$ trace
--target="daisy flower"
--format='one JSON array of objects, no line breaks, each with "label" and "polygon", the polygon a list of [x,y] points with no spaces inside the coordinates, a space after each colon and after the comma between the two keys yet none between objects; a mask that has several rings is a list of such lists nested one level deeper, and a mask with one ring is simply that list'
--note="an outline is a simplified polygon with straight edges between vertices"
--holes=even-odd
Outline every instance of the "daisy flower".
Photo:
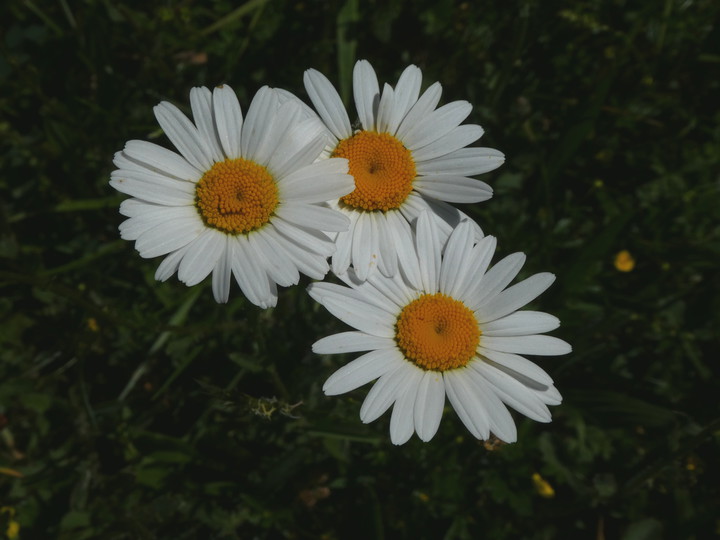
[{"label": "daisy flower", "polygon": [[189,286],[195,285],[212,273],[212,289],[217,302],[227,302],[233,275],[248,300],[264,309],[277,303],[277,285],[288,286],[298,283],[300,271],[314,279],[322,279],[330,268],[326,260],[336,249],[325,233],[348,230],[349,219],[341,213],[328,207],[323,201],[348,194],[354,187],[346,159],[334,158],[314,163],[327,144],[324,128],[308,107],[288,93],[264,87],[257,92],[244,118],[235,93],[225,84],[211,91],[205,87],[193,88],[190,93],[193,123],[172,103],[162,102],[154,108],[156,119],[180,154],[149,142],[133,140],[126,143],[123,151],[116,153],[110,183],[116,190],[134,197],[121,203],[120,213],[129,218],[120,225],[121,238],[135,241],[135,247],[143,258],[166,256],[157,269],[155,278],[164,282],[177,271],[179,280]]},{"label": "daisy flower", "polygon": [[558,328],[559,320],[552,315],[535,311],[517,311],[547,289],[554,280],[554,274],[538,273],[506,289],[519,272],[526,257],[521,253],[510,255],[487,270],[497,242],[490,236],[477,241],[470,222],[464,221],[453,231],[443,250],[438,231],[425,211],[417,220],[414,265],[421,277],[422,286],[416,289],[399,275],[389,278],[377,272],[362,283],[351,269],[342,279],[349,287],[327,283],[314,283],[309,288],[309,294],[335,316],[356,329],[323,338],[314,344],[313,351],[319,354],[333,354],[369,351],[338,370],[325,382],[323,389],[326,395],[344,394],[376,379],[359,412],[364,424],[373,421],[394,405],[390,422],[390,433],[393,444],[403,444],[416,432],[421,440],[428,441],[435,435],[440,423],[446,395],[463,423],[477,439],[488,439],[491,433],[507,443],[516,441],[518,431],[506,405],[536,421],[550,422],[551,416],[547,406],[561,403],[561,397],[548,373],[520,354],[557,355],[570,353],[571,346],[558,338],[539,334]]},{"label": "daisy flower", "polygon": [[332,156],[348,158],[355,183],[355,190],[340,199],[336,205],[351,219],[350,229],[336,236],[337,250],[332,261],[333,273],[342,275],[352,263],[358,277],[364,281],[375,266],[386,276],[395,275],[399,262],[411,257],[412,235],[410,224],[424,210],[432,211],[443,240],[465,215],[446,203],[476,203],[492,197],[490,185],[469,177],[493,170],[504,162],[504,155],[496,149],[476,147],[464,148],[482,137],[483,128],[472,124],[460,125],[471,112],[472,106],[467,101],[454,101],[436,109],[441,96],[441,85],[435,82],[420,96],[421,70],[413,64],[405,69],[395,87],[385,84],[381,94],[377,77],[369,62],[362,60],[356,63],[353,74],[354,97],[361,129],[354,130],[337,91],[325,76],[313,69],[306,71],[304,78],[305,88],[318,113],[328,128]]}]

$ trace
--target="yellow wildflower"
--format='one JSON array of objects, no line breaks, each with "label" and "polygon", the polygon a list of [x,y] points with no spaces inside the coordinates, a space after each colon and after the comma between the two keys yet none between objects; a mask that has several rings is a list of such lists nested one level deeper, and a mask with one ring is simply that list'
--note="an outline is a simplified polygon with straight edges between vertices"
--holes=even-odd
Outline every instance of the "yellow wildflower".
[{"label": "yellow wildflower", "polygon": [[616,254],[614,261],[614,265],[617,270],[623,272],[629,272],[633,270],[635,266],[635,260],[630,253],[626,250],[622,250]]},{"label": "yellow wildflower", "polygon": [[555,494],[553,487],[544,479],[543,479],[539,473],[534,473],[532,476],[532,480],[536,491],[541,497],[546,498],[553,498]]}]

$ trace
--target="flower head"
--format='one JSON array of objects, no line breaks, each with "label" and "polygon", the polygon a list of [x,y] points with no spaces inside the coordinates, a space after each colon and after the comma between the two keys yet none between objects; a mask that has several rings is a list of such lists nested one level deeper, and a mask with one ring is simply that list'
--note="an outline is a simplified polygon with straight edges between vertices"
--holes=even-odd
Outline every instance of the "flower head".
[{"label": "flower head", "polygon": [[194,88],[189,93],[194,123],[172,104],[164,101],[154,108],[155,116],[179,154],[146,141],[128,141],[123,151],[116,153],[110,184],[119,191],[134,197],[123,202],[119,211],[129,218],[120,225],[121,238],[134,241],[141,257],[167,256],[157,268],[156,279],[164,281],[177,271],[179,279],[189,286],[199,283],[211,273],[213,293],[218,302],[227,302],[233,274],[248,300],[261,307],[274,306],[277,300],[277,285],[286,286],[298,283],[300,272],[321,280],[329,269],[326,260],[336,249],[325,233],[347,231],[349,220],[339,212],[327,207],[324,201],[348,194],[354,187],[346,159],[334,158],[315,163],[327,144],[324,130],[310,109],[289,93],[264,87],[257,92],[244,118],[236,94],[225,84],[211,91],[204,87]]},{"label": "flower head", "polygon": [[[537,421],[548,422],[552,419],[547,406],[560,404],[561,397],[548,374],[520,354],[556,355],[569,353],[572,347],[560,339],[539,334],[558,328],[559,319],[543,312],[517,310],[533,300],[549,287],[555,277],[549,273],[536,274],[506,289],[519,272],[526,257],[520,253],[510,255],[488,269],[496,244],[493,236],[477,240],[471,223],[465,219],[452,233],[444,246],[429,213],[423,212],[418,219],[412,264],[415,268],[408,272],[404,264],[399,275],[387,277],[377,272],[362,283],[352,269],[342,278],[348,286],[317,282],[309,287],[309,294],[336,316],[357,330],[328,336],[313,344],[314,353],[327,354],[369,351],[338,370],[323,385],[326,395],[342,394],[377,379],[362,405],[360,416],[363,422],[372,422],[394,405],[390,423],[392,443],[403,444],[416,432],[423,441],[431,440],[439,427],[446,395],[462,421],[475,437],[488,440],[491,433],[505,442],[514,442],[517,437],[516,427],[506,405]],[[422,284],[416,288],[403,276],[418,273]]]},{"label": "flower head", "polygon": [[[336,236],[338,248],[332,262],[334,274],[342,274],[352,265],[357,276],[363,281],[376,266],[386,276],[395,275],[399,262],[410,256],[406,248],[412,241],[410,223],[424,210],[431,211],[443,241],[465,215],[446,203],[472,203],[487,200],[492,196],[492,189],[486,183],[469,177],[499,168],[505,156],[495,149],[478,147],[464,148],[481,138],[483,130],[479,125],[461,124],[471,112],[471,105],[464,101],[455,101],[436,109],[441,95],[441,85],[435,82],[420,96],[421,70],[412,65],[405,69],[395,87],[385,84],[381,93],[377,77],[369,62],[362,60],[355,65],[353,76],[354,97],[361,129],[353,130],[347,113],[337,92],[325,76],[313,69],[305,73],[305,87],[314,106],[327,127],[332,156],[347,158],[356,187],[351,193],[339,199],[337,205],[351,220],[350,229]],[[477,227],[478,237],[483,235]]]}]

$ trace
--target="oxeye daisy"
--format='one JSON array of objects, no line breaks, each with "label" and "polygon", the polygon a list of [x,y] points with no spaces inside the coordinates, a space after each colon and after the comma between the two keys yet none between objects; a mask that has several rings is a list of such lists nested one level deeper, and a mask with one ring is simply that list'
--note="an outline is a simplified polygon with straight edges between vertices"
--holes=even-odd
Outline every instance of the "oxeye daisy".
[{"label": "oxeye daisy", "polygon": [[410,225],[422,210],[431,210],[443,240],[465,215],[446,203],[474,203],[489,199],[493,195],[489,184],[470,177],[498,168],[504,161],[504,155],[496,149],[476,147],[465,148],[482,137],[483,128],[472,124],[460,125],[471,112],[472,106],[466,101],[454,101],[436,109],[441,96],[441,84],[435,82],[420,96],[421,70],[412,64],[405,69],[395,87],[385,84],[381,94],[377,77],[369,62],[362,60],[355,64],[353,76],[354,97],[360,124],[359,129],[354,130],[337,91],[325,76],[313,69],[306,71],[304,78],[306,91],[329,132],[331,156],[348,158],[356,187],[351,193],[339,199],[337,205],[351,220],[350,228],[336,236],[338,249],[332,260],[333,273],[342,274],[352,265],[358,277],[364,281],[375,266],[387,277],[396,274],[398,262],[411,256],[412,235]]},{"label": "oxeye daisy", "polygon": [[265,87],[257,92],[244,119],[235,92],[225,84],[211,91],[204,87],[193,88],[190,93],[193,123],[172,103],[162,102],[154,108],[156,119],[180,154],[149,142],[133,140],[115,155],[110,184],[119,191],[134,197],[121,203],[120,212],[129,218],[120,225],[121,238],[134,241],[141,256],[147,258],[166,255],[154,276],[163,282],[177,271],[180,280],[189,286],[199,283],[211,273],[214,298],[219,302],[227,302],[233,274],[246,298],[262,308],[274,306],[277,300],[277,285],[288,286],[298,283],[299,271],[315,279],[322,279],[330,268],[326,259],[336,250],[326,233],[348,230],[349,219],[343,214],[328,207],[324,201],[347,194],[354,188],[346,159],[334,158],[315,162],[327,145],[325,131],[308,107],[288,93]]},{"label": "oxeye daisy", "polygon": [[517,310],[539,296],[555,280],[551,273],[536,274],[506,289],[526,260],[522,253],[511,254],[487,270],[496,246],[495,238],[489,236],[477,241],[470,222],[462,221],[448,239],[442,255],[439,234],[426,211],[417,220],[414,265],[423,285],[417,289],[399,275],[390,278],[376,272],[362,283],[351,269],[342,279],[348,286],[317,282],[309,287],[309,294],[335,316],[356,329],[323,338],[314,344],[313,351],[322,355],[368,351],[335,372],[322,386],[326,395],[344,394],[376,379],[360,410],[360,419],[366,423],[373,421],[394,405],[390,422],[391,441],[402,445],[416,432],[421,440],[429,442],[439,427],[446,395],[463,423],[475,437],[487,440],[491,433],[505,442],[514,442],[517,437],[516,427],[506,405],[540,423],[552,420],[547,405],[559,405],[561,397],[549,375],[534,363],[519,355],[559,355],[571,352],[571,346],[557,338],[540,334],[558,328],[559,319],[543,312]]}]

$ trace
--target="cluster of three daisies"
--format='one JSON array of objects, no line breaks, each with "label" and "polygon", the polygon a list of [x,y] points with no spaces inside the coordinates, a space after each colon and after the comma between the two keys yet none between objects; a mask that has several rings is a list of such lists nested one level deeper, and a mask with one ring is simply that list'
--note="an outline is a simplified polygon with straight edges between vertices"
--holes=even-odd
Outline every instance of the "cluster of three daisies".
[{"label": "cluster of three daisies", "polygon": [[327,395],[346,393],[376,379],[359,412],[363,422],[373,421],[394,405],[390,422],[391,441],[401,445],[415,433],[425,442],[437,433],[446,397],[473,436],[487,440],[491,434],[506,442],[515,442],[518,432],[506,405],[535,420],[550,422],[549,406],[562,401],[548,374],[521,354],[552,355],[569,353],[571,346],[559,339],[541,334],[559,327],[558,319],[544,312],[516,311],[540,295],[555,279],[551,273],[536,274],[508,288],[524,264],[525,256],[518,252],[489,267],[497,241],[449,203],[473,203],[489,199],[493,192],[487,184],[471,177],[501,166],[504,155],[495,149],[469,146],[484,134],[480,126],[462,123],[472,111],[469,102],[455,101],[438,108],[442,88],[437,82],[421,93],[421,71],[414,65],[405,69],[395,86],[380,86],[370,63],[359,60],[352,75],[359,127],[354,129],[340,97],[328,79],[314,69],[305,72],[304,84],[315,111],[290,92],[263,86],[254,97],[245,116],[231,87],[193,88],[190,95],[193,122],[176,107],[164,101],[154,108],[157,121],[180,154],[146,141],[130,141],[115,157],[111,186],[132,197],[121,204],[121,237],[133,241],[142,257],[165,256],[155,275],[163,281],[175,273],[189,287],[212,275],[212,289],[217,302],[228,301],[232,275],[249,301],[265,309],[277,303],[277,286],[297,285],[300,272],[321,281],[330,269],[345,285],[313,282],[308,293],[339,319],[356,329],[320,339],[312,348],[317,354],[365,353],[335,372],[322,387]]}]

